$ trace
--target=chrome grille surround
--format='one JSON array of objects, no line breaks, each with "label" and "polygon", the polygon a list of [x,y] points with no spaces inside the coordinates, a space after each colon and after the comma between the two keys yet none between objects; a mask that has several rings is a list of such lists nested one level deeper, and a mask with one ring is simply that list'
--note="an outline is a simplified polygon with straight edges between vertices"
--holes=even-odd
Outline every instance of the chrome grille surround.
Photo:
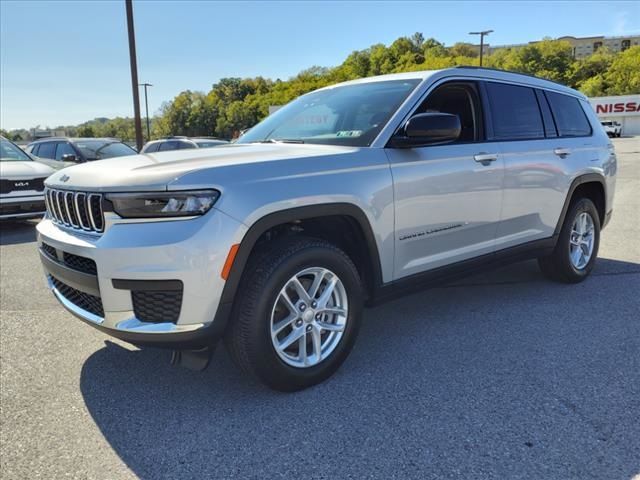
[{"label": "chrome grille surround", "polygon": [[103,233],[105,224],[104,217],[104,213],[102,205],[102,194],[45,188],[45,201],[48,214],[53,222],[66,227],[86,232],[99,233]]}]

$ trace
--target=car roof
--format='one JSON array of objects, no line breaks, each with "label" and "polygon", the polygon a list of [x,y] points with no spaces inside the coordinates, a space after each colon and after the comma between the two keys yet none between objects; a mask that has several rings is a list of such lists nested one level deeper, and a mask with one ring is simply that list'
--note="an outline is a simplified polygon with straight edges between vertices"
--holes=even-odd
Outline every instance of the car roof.
[{"label": "car roof", "polygon": [[224,143],[228,143],[228,141],[219,138],[211,137],[197,137],[175,136],[165,137],[159,139],[148,141],[145,145],[153,144],[163,142],[184,140],[193,142],[198,141],[219,142]]},{"label": "car roof", "polygon": [[35,140],[29,143],[33,144],[45,142],[50,141],[63,141],[61,140],[74,142],[89,141],[109,141],[120,142],[122,141],[116,138],[106,137],[68,137],[59,136],[55,137],[48,137]]},{"label": "car roof", "polygon": [[377,76],[367,77],[340,83],[325,87],[319,90],[331,89],[340,86],[397,80],[419,80],[424,81],[430,78],[446,78],[447,76],[466,77],[483,80],[497,80],[517,84],[557,91],[584,99],[588,98],[584,94],[554,81],[530,75],[521,73],[489,68],[469,66],[459,66],[445,69],[398,73]]}]

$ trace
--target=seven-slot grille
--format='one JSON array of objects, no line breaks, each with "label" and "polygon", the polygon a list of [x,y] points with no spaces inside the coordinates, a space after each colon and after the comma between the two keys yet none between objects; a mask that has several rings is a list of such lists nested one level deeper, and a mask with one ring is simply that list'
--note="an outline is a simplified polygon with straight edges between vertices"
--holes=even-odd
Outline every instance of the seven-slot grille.
[{"label": "seven-slot grille", "polygon": [[77,192],[62,190],[56,190],[47,188],[45,191],[45,199],[47,211],[52,219],[56,222],[65,226],[91,232],[96,232],[101,233],[104,229],[104,218],[102,204],[102,195],[95,193]]}]

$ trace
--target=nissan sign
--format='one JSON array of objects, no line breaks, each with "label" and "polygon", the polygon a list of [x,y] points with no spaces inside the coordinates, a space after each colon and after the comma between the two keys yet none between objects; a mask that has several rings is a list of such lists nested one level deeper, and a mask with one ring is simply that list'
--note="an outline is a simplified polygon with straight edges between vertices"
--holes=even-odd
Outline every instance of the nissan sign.
[{"label": "nissan sign", "polygon": [[597,115],[602,117],[627,116],[632,116],[640,114],[640,95],[629,95],[627,96],[605,97],[590,98],[589,99]]}]

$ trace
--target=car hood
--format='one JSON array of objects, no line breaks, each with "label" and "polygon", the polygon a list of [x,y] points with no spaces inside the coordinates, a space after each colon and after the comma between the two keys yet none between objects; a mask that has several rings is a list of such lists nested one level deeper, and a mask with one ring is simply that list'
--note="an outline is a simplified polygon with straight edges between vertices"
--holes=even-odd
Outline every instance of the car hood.
[{"label": "car hood", "polygon": [[55,172],[52,168],[36,161],[0,161],[0,178],[5,179],[28,179],[48,177],[50,175]]},{"label": "car hood", "polygon": [[355,148],[323,145],[297,144],[230,144],[208,149],[181,150],[148,154],[142,154],[103,160],[76,165],[59,171],[45,182],[47,186],[57,188],[92,191],[101,191],[166,190],[167,185],[177,180],[183,175],[196,171],[256,163],[271,162],[299,158],[306,158],[352,152]]}]

